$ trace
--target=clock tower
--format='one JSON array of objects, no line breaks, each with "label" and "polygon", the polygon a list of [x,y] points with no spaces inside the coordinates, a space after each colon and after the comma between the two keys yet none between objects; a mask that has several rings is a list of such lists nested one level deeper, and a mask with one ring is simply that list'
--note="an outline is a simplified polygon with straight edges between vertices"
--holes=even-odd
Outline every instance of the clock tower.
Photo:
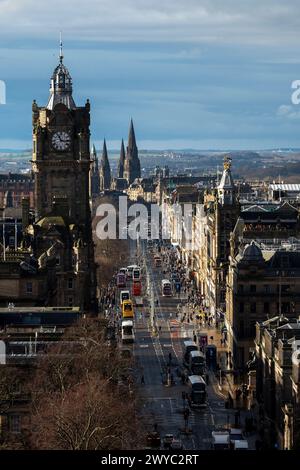
[{"label": "clock tower", "polygon": [[60,48],[59,65],[55,69],[51,79],[50,96],[46,107],[39,107],[34,100],[32,108],[33,114],[33,150],[32,167],[35,177],[35,203],[36,219],[52,214],[56,200],[63,198],[67,208],[69,220],[74,223],[85,224],[90,223],[89,175],[91,162],[89,145],[90,133],[89,129],[90,121],[90,105],[88,100],[84,107],[77,107],[72,96],[72,80],[68,70],[63,62],[62,48]]},{"label": "clock tower", "polygon": [[32,168],[35,178],[35,222],[30,230],[36,259],[54,258],[57,284],[56,289],[55,305],[79,306],[87,311],[93,311],[96,305],[95,298],[95,286],[96,286],[90,203],[90,169],[92,162],[90,155],[90,105],[88,99],[84,107],[76,106],[72,94],[72,80],[68,70],[63,62],[62,44],[60,48],[59,62],[51,77],[50,96],[46,106],[40,107],[33,101],[32,110],[33,144]]}]

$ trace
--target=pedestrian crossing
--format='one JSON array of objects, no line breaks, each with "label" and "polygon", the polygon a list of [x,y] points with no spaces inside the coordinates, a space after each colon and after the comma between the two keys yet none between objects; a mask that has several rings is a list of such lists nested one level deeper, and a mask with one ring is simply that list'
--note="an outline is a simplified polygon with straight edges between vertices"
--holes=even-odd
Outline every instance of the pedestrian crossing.
[{"label": "pedestrian crossing", "polygon": [[[184,423],[183,410],[183,404],[182,400],[175,398],[150,398],[144,401],[143,407],[141,411],[141,416],[150,426],[154,423],[158,424],[163,430],[170,430],[174,432],[182,427]],[[189,421],[189,426],[197,432],[198,427],[210,424],[211,417],[209,412],[204,410],[196,411],[190,409]]]}]

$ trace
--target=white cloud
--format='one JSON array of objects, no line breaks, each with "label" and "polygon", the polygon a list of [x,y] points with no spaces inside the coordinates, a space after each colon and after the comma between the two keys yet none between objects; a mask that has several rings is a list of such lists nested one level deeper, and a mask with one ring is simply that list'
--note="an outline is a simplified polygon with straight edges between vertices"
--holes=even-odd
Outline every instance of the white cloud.
[{"label": "white cloud", "polygon": [[287,105],[280,105],[277,110],[277,116],[289,119],[300,119],[300,109],[296,108],[295,106]]},{"label": "white cloud", "polygon": [[238,0],[181,0],[87,0],[72,0],[65,2],[58,0],[47,1],[43,0],[0,0],[0,34],[4,39],[16,37],[56,38],[59,28],[63,30],[66,38],[85,40],[172,41],[191,41],[202,42],[211,41],[220,43],[285,44],[297,44],[300,19],[298,12],[298,0],[288,0],[284,3],[280,0],[253,0],[245,2]]}]

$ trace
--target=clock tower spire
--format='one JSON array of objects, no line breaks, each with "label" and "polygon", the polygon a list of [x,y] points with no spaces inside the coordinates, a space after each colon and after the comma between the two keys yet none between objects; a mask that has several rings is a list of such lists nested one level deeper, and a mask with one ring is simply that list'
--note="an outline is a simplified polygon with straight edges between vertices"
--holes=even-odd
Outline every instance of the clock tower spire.
[{"label": "clock tower spire", "polygon": [[66,66],[64,65],[63,60],[64,59],[63,52],[62,39],[60,35],[60,41],[59,62],[52,75],[50,85],[50,96],[48,101],[47,108],[52,110],[57,103],[62,103],[66,105],[68,109],[75,109],[76,107],[74,100],[72,96],[72,79],[70,74]]}]

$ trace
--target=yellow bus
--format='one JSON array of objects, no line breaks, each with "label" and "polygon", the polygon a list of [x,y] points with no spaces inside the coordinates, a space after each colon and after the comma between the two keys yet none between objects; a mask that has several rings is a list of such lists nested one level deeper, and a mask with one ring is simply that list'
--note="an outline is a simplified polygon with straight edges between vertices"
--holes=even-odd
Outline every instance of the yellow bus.
[{"label": "yellow bus", "polygon": [[132,300],[128,299],[127,299],[122,302],[122,318],[133,318],[134,316],[133,304]]}]

